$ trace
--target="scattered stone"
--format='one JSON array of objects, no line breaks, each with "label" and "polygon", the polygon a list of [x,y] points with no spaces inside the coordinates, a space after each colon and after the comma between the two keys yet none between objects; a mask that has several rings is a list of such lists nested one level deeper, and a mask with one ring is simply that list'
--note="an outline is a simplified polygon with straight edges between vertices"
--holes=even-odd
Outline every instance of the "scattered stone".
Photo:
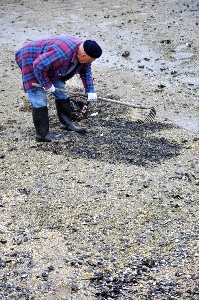
[{"label": "scattered stone", "polygon": [[130,52],[128,51],[126,51],[122,53],[122,57],[129,57],[130,56]]},{"label": "scattered stone", "polygon": [[4,238],[1,238],[0,241],[1,244],[6,244],[7,242],[8,241]]},{"label": "scattered stone", "polygon": [[161,40],[160,43],[169,44],[171,43],[171,40],[167,39],[165,40]]},{"label": "scattered stone", "polygon": [[73,283],[71,287],[71,291],[73,292],[77,292],[79,289],[77,284],[75,283]]}]

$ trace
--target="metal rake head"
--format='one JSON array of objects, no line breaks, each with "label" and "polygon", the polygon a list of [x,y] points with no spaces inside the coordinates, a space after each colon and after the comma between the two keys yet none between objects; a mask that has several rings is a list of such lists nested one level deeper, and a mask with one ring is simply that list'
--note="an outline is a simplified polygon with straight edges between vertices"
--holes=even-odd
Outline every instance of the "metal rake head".
[{"label": "metal rake head", "polygon": [[154,121],[154,119],[156,115],[156,111],[154,107],[152,107],[147,117],[143,120],[138,120],[138,123],[143,124],[149,123]]}]

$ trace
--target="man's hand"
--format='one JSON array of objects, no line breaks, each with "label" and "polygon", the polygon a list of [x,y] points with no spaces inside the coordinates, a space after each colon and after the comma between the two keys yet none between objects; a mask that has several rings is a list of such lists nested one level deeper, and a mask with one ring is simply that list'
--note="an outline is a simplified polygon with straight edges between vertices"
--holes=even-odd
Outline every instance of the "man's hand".
[{"label": "man's hand", "polygon": [[50,92],[55,92],[55,87],[52,83],[52,85],[49,89],[45,89],[45,91]]},{"label": "man's hand", "polygon": [[97,94],[95,93],[89,93],[87,94],[88,96],[87,101],[96,101],[97,99]]}]

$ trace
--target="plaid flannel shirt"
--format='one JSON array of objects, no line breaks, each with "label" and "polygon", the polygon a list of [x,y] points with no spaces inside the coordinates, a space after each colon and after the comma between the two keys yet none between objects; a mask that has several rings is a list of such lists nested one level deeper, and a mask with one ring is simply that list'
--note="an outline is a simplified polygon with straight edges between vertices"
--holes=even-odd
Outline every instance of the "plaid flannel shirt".
[{"label": "plaid flannel shirt", "polygon": [[[16,62],[20,68],[22,73],[22,78],[24,91],[27,92],[35,87],[32,87],[32,83],[38,83],[42,85],[45,89],[49,89],[52,85],[52,82],[57,79],[60,79],[66,75],[68,71],[72,66],[74,64],[79,46],[82,42],[80,39],[74,37],[68,36],[63,35],[50,38],[46,38],[30,42],[24,45],[21,49],[16,52],[15,56]],[[78,68],[75,70],[75,74],[79,74],[83,83],[85,89],[85,93],[95,92],[94,88],[92,75],[91,70],[91,63],[87,63],[83,64],[79,64]],[[74,75],[74,73],[70,76],[70,74],[68,80]]]}]

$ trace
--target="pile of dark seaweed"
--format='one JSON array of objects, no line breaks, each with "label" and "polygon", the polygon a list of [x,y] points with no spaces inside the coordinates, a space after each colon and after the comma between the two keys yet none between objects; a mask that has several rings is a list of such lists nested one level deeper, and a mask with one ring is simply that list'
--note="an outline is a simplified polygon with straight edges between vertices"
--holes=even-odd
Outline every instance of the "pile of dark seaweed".
[{"label": "pile of dark seaweed", "polygon": [[[98,102],[97,107],[98,115],[94,117],[88,117],[87,119],[83,119],[77,124],[88,128],[88,133],[83,135],[72,132],[63,132],[68,140],[60,140],[53,143],[46,143],[38,145],[38,150],[49,151],[53,152],[55,154],[69,155],[75,157],[87,159],[93,159],[113,163],[118,162],[143,166],[154,163],[156,164],[163,160],[169,159],[178,155],[182,147],[181,145],[164,137],[164,132],[161,136],[157,136],[155,133],[170,129],[175,126],[171,124],[158,122],[155,121],[147,124],[139,124],[136,119],[134,121],[130,120],[131,116],[128,109],[120,106],[114,108],[112,104],[102,103]],[[52,128],[56,129],[59,125],[56,114],[56,112],[52,120]]]}]

